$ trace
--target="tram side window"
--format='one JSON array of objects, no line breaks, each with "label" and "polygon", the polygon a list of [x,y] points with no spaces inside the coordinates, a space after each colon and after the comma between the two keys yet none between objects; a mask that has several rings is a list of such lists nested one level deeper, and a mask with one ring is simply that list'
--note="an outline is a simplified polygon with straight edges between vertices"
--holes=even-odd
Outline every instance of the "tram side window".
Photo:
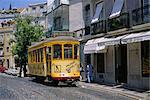
[{"label": "tram side window", "polygon": [[53,55],[53,58],[62,59],[62,46],[58,44],[53,46],[54,50],[53,53],[54,51]]},{"label": "tram side window", "polygon": [[70,44],[65,44],[64,47],[64,58],[72,58],[72,45]]},{"label": "tram side window", "polygon": [[38,53],[36,49],[36,62],[38,62]]},{"label": "tram side window", "polygon": [[36,60],[36,56],[34,55],[36,55],[36,51],[33,51],[33,62],[37,61]]},{"label": "tram side window", "polygon": [[43,49],[40,49],[41,61],[42,63],[43,61]]},{"label": "tram side window", "polygon": [[31,52],[31,61],[33,64],[33,52]]},{"label": "tram side window", "polygon": [[74,59],[78,59],[79,55],[78,48],[80,47],[78,45],[74,45]]},{"label": "tram side window", "polygon": [[38,62],[40,62],[40,50],[39,49],[37,50],[38,56]]}]

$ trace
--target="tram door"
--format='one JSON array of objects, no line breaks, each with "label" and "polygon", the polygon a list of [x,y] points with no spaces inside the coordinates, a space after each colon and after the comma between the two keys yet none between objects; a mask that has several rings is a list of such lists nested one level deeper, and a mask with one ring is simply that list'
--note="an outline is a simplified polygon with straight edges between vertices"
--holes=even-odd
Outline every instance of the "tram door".
[{"label": "tram door", "polygon": [[47,68],[47,72],[49,76],[51,72],[51,58],[52,56],[51,51],[51,47],[47,47],[46,52],[46,58]]}]

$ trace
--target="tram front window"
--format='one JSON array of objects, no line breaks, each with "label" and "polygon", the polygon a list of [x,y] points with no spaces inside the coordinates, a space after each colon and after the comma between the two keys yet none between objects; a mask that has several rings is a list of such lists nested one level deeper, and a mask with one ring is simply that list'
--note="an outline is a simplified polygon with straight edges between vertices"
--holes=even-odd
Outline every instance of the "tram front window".
[{"label": "tram front window", "polygon": [[78,59],[79,55],[78,50],[78,45],[74,45],[74,59]]},{"label": "tram front window", "polygon": [[64,57],[65,59],[72,58],[72,45],[70,44],[65,44],[64,47]]},{"label": "tram front window", "polygon": [[62,59],[62,46],[58,44],[53,46],[54,49],[53,58],[58,59]]}]

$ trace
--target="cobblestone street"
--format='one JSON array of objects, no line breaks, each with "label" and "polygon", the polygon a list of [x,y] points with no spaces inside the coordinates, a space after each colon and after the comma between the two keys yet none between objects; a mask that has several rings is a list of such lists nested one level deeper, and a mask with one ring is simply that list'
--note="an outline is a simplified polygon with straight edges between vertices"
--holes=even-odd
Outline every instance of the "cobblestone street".
[{"label": "cobblestone street", "polygon": [[94,90],[87,88],[83,88],[79,86],[80,87],[70,87],[66,85],[61,85],[57,87],[52,86],[48,83],[40,84],[41,83],[32,82],[34,81],[30,78],[23,78],[13,77],[8,75],[2,74],[0,74],[0,100],[133,100],[133,98],[131,98],[117,94],[118,93],[105,92],[105,90],[103,91]]}]

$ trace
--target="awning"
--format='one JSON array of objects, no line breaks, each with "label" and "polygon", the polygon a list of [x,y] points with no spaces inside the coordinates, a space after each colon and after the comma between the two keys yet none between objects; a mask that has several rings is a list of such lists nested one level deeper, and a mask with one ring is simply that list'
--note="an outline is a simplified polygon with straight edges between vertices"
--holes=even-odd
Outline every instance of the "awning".
[{"label": "awning", "polygon": [[89,40],[88,41],[85,45],[84,48],[84,54],[97,53],[103,53],[107,52],[107,46],[120,44],[121,43],[121,39],[125,37],[127,35],[122,35],[124,36],[120,36],[113,38],[103,38],[105,37],[101,38],[100,38]]},{"label": "awning", "polygon": [[104,46],[116,45],[121,44],[121,39],[127,36],[128,35],[122,35],[124,36],[120,36],[112,38],[104,38],[104,39],[99,41],[98,43],[97,41],[98,45],[99,46],[106,45]]},{"label": "awning", "polygon": [[124,44],[130,43],[143,41],[150,40],[150,31],[146,32],[143,32],[139,33],[131,34],[127,36],[122,39],[121,43]]},{"label": "awning", "polygon": [[98,53],[102,50],[106,48],[105,47],[104,45],[100,46],[99,47],[98,42],[104,39],[105,38],[100,38],[96,39],[88,40],[84,47],[84,54]]},{"label": "awning", "polygon": [[102,10],[103,3],[98,3],[96,6],[96,10],[93,18],[92,19],[91,23],[94,23],[98,21],[99,19],[100,14]]},{"label": "awning", "polygon": [[115,0],[115,2],[113,8],[113,9],[110,16],[109,17],[109,18],[113,18],[120,15],[124,2],[124,0]]}]

